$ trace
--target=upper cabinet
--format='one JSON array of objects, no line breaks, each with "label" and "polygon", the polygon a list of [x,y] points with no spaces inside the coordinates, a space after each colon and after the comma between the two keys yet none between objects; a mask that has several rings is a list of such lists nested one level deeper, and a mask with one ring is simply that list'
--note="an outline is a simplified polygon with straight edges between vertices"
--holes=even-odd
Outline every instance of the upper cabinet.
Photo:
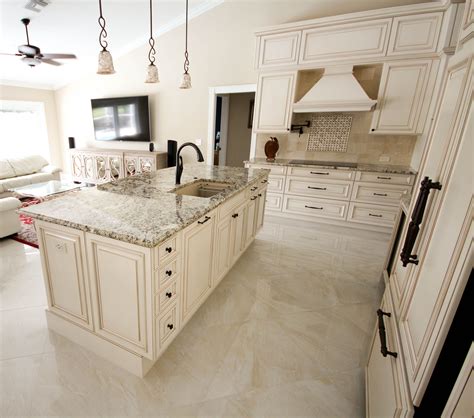
[{"label": "upper cabinet", "polygon": [[391,22],[392,19],[381,19],[367,22],[363,22],[348,24],[343,24],[326,27],[321,27],[313,29],[307,29],[302,31],[302,43],[299,60],[299,64],[307,64],[325,61],[330,61],[366,58],[371,57],[383,57],[386,53]]},{"label": "upper cabinet", "polygon": [[257,89],[254,130],[256,132],[269,132],[276,133],[289,131],[291,121],[292,109],[296,77],[296,71],[260,74]]},{"label": "upper cabinet", "polygon": [[437,13],[430,13],[397,17],[393,19],[393,24],[390,38],[390,42],[387,55],[394,56],[417,53],[434,53],[437,48],[443,15],[442,11]]},{"label": "upper cabinet", "polygon": [[430,100],[424,100],[428,89],[433,61],[429,60],[410,60],[385,63],[382,74],[376,108],[373,115],[371,133],[380,134],[405,134],[412,135],[422,133],[427,114],[427,108]]},{"label": "upper cabinet", "polygon": [[256,57],[257,59],[256,66],[259,68],[285,66],[295,64],[297,64],[301,34],[300,30],[295,32],[287,32],[280,34],[267,35],[259,38]]}]

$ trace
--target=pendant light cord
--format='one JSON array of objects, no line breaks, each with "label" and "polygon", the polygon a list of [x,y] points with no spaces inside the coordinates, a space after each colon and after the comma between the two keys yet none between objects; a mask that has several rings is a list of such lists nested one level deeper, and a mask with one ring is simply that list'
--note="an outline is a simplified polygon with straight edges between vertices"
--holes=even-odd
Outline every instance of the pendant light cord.
[{"label": "pendant light cord", "polygon": [[150,65],[154,65],[156,51],[154,47],[155,43],[153,36],[152,15],[152,0],[149,1],[150,13],[150,36],[149,41],[150,49],[148,54],[148,58],[150,63]]},{"label": "pendant light cord", "polygon": [[102,47],[104,52],[105,51],[108,45],[108,43],[105,38],[107,37],[107,32],[105,28],[106,21],[105,20],[103,16],[102,9],[102,4],[101,0],[99,0],[99,15],[98,22],[101,28],[101,30],[99,34],[99,43]]},{"label": "pendant light cord", "polygon": [[185,51],[184,55],[185,57],[184,66],[184,70],[185,74],[188,74],[189,67],[189,63],[188,44],[188,0],[186,0],[186,13],[185,32]]}]

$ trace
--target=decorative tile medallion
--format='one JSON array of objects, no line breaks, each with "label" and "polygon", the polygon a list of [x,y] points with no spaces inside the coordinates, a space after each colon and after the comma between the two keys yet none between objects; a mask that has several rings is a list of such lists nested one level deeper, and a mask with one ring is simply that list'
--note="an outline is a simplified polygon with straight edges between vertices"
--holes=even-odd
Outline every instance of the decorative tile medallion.
[{"label": "decorative tile medallion", "polygon": [[353,116],[341,113],[332,113],[328,114],[312,115],[311,126],[309,129],[309,136],[307,148],[307,151],[321,151],[346,152],[352,123],[352,117]]}]

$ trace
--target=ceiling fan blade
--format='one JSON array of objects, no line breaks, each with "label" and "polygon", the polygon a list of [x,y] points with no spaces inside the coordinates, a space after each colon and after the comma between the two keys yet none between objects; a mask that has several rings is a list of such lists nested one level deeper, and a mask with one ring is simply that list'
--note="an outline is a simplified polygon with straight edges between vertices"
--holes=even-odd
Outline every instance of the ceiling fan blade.
[{"label": "ceiling fan blade", "polygon": [[51,59],[49,59],[41,58],[41,62],[52,65],[57,66],[61,66],[62,64],[62,63],[55,61]]},{"label": "ceiling fan blade", "polygon": [[15,56],[22,56],[22,54],[18,53],[0,53],[0,55]]},{"label": "ceiling fan blade", "polygon": [[57,53],[59,54],[41,54],[42,56],[42,58],[51,59],[75,59],[77,58],[76,55],[72,54],[61,54]]}]

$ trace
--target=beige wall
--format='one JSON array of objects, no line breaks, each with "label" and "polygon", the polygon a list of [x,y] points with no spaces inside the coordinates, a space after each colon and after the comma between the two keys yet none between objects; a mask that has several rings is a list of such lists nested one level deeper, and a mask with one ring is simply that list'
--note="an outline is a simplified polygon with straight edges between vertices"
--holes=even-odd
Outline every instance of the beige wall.
[{"label": "beige wall", "polygon": [[226,165],[238,167],[243,167],[243,161],[248,160],[249,158],[252,129],[248,127],[248,122],[250,101],[255,98],[255,93],[238,93],[229,95],[229,112],[227,138]]},{"label": "beige wall", "polygon": [[[260,27],[343,13],[420,2],[416,0],[346,0],[290,1],[281,2],[267,1],[240,1],[226,2],[191,21],[189,31],[190,70],[194,87],[190,90],[179,90],[178,86],[183,64],[184,27],[179,27],[165,34],[157,40],[158,62],[161,82],[156,85],[146,85],[144,80],[148,49],[145,45],[115,60],[116,74],[109,76],[90,75],[56,91],[56,99],[61,141],[66,141],[68,136],[75,136],[79,146],[114,147],[146,149],[147,144],[114,143],[110,144],[94,142],[90,103],[90,99],[109,96],[150,95],[152,135],[158,150],[166,150],[166,139],[176,139],[180,142],[202,138],[202,151],[206,155],[208,112],[208,88],[217,86],[256,83],[257,73],[253,67],[255,42],[254,31]],[[110,39],[110,49],[113,54],[113,39]],[[186,151],[189,157],[195,158],[190,151]]]},{"label": "beige wall", "polygon": [[61,146],[58,133],[58,127],[56,109],[55,96],[54,91],[47,90],[1,85],[0,86],[0,100],[7,100],[36,102],[40,102],[44,104],[50,151],[50,162],[55,165],[62,166],[62,155]]}]

